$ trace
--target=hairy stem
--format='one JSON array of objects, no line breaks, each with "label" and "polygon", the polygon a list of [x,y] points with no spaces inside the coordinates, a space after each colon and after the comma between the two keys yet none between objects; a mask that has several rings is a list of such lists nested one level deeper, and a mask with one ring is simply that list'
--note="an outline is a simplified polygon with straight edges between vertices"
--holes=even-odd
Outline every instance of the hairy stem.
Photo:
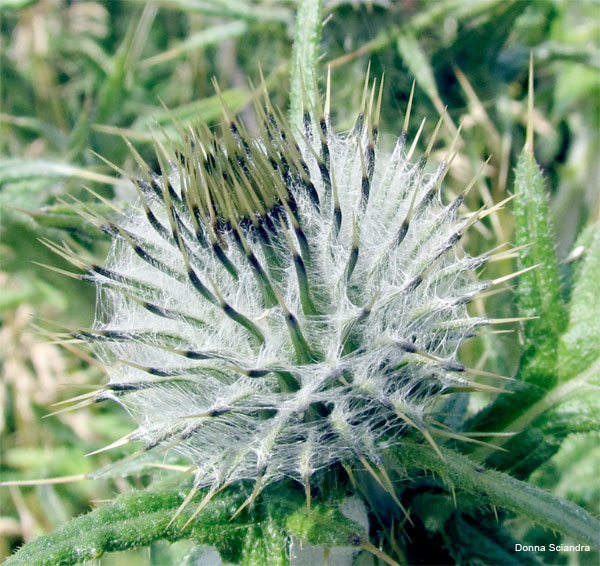
[{"label": "hairy stem", "polygon": [[[315,90],[313,86],[317,77],[317,73],[319,50],[319,44],[321,36],[321,18],[322,0],[299,0],[298,5],[293,53],[292,58],[290,94],[290,125],[300,128],[302,124],[304,90],[307,94],[309,104],[314,105]],[[308,85],[303,90],[303,84]]]},{"label": "hairy stem", "polygon": [[529,483],[520,481],[506,474],[482,468],[475,464],[467,457],[446,449],[442,450],[445,460],[441,459],[431,448],[419,445],[403,445],[401,449],[396,451],[396,461],[390,463],[396,467],[426,469],[440,476],[450,488],[466,492],[479,498],[483,502],[508,509],[519,515],[525,516],[537,524],[573,537],[578,542],[600,548],[600,523],[588,513],[576,505],[558,498]]},{"label": "hairy stem", "polygon": [[111,503],[73,520],[54,533],[40,537],[22,548],[5,562],[5,566],[46,566],[69,565],[95,559],[108,552],[120,551],[146,546],[157,540],[167,540],[171,542],[183,539],[192,539],[202,544],[219,546],[223,544],[230,545],[235,531],[242,534],[244,530],[237,521],[229,520],[242,499],[226,496],[212,500],[203,510],[198,518],[185,525],[194,509],[193,503],[170,524],[175,512],[185,497],[185,490],[179,486],[163,490],[134,491],[120,496]]}]

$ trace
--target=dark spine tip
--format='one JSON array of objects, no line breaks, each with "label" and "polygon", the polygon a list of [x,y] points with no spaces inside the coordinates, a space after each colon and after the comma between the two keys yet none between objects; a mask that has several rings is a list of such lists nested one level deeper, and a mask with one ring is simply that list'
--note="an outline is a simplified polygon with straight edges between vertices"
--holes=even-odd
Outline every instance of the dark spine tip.
[{"label": "dark spine tip", "polygon": [[409,228],[409,222],[406,218],[402,224],[395,239],[395,245],[400,245],[406,236],[407,233]]},{"label": "dark spine tip", "polygon": [[464,372],[466,368],[465,367],[464,365],[456,361],[452,360],[449,360],[444,363],[444,369],[445,369],[449,371],[460,372]]},{"label": "dark spine tip", "polygon": [[183,352],[182,352],[185,357],[189,359],[196,360],[206,360],[211,358],[207,355],[197,351],[187,350]]},{"label": "dark spine tip", "polygon": [[252,369],[247,371],[247,376],[251,378],[256,378],[263,377],[269,373],[269,370],[256,369]]},{"label": "dark spine tip", "polygon": [[411,343],[406,341],[399,341],[397,344],[402,350],[408,353],[416,353],[417,351],[416,347]]},{"label": "dark spine tip", "polygon": [[216,304],[217,302],[216,298],[200,280],[194,270],[190,266],[187,272],[190,280],[195,289],[206,299],[211,303]]},{"label": "dark spine tip", "polygon": [[154,304],[144,301],[143,300],[142,305],[146,310],[147,310],[152,313],[162,317],[167,317],[167,314],[165,310],[158,306]]},{"label": "dark spine tip", "polygon": [[168,377],[174,374],[171,372],[164,370],[162,370],[158,368],[148,367],[149,368],[145,368],[145,371],[151,375],[153,375],[159,377]]},{"label": "dark spine tip", "polygon": [[348,262],[347,270],[346,275],[346,281],[348,282],[351,277],[358,260],[359,252],[359,248],[354,246],[353,246],[351,250]]}]

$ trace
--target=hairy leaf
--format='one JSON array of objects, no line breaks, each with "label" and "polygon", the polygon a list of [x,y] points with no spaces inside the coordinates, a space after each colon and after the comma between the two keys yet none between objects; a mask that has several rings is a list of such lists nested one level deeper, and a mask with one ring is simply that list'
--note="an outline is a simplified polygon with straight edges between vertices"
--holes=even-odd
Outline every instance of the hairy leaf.
[{"label": "hairy leaf", "polygon": [[600,547],[600,523],[584,510],[576,505],[558,498],[529,483],[518,480],[506,474],[477,466],[468,457],[446,450],[442,451],[445,460],[441,460],[437,454],[429,447],[415,445],[411,446],[406,445],[396,452],[395,468],[419,468],[429,470],[439,475],[450,488],[465,492],[479,498],[481,502],[508,509],[517,514],[528,518],[537,524],[573,537],[578,541],[597,547]]},{"label": "hairy leaf", "polygon": [[556,373],[558,354],[557,346],[559,337],[565,327],[566,313],[560,297],[558,269],[543,177],[533,155],[528,149],[524,148],[519,158],[516,171],[514,211],[516,224],[515,233],[515,245],[529,245],[521,254],[518,263],[518,269],[525,269],[538,265],[536,269],[523,274],[519,278],[517,292],[519,315],[526,317],[540,317],[534,320],[527,321],[525,325],[525,347],[521,362],[521,379],[544,389],[550,389],[557,381]]},{"label": "hairy leaf", "polygon": [[241,502],[239,497],[227,495],[216,497],[205,507],[197,519],[185,526],[194,508],[193,502],[171,525],[170,520],[186,495],[182,487],[160,490],[135,491],[119,496],[116,500],[85,515],[74,519],[54,533],[40,537],[22,548],[5,562],[6,566],[49,566],[68,565],[98,558],[106,552],[118,551],[145,546],[156,540],[164,539],[172,542],[183,539],[192,539],[201,544],[217,546],[223,553],[239,545],[239,537],[244,533],[246,525],[239,520],[230,520]]},{"label": "hairy leaf", "polygon": [[353,544],[358,544],[365,533],[363,527],[347,518],[337,509],[322,505],[313,506],[309,512],[305,507],[290,515],[287,520],[286,527],[289,532],[304,541],[313,545],[340,546],[347,546]]},{"label": "hairy leaf", "polygon": [[582,236],[578,245],[585,240],[591,240],[586,250],[578,273],[578,277],[574,285],[570,307],[569,324],[566,332],[562,337],[559,345],[558,360],[559,380],[564,381],[584,370],[600,357],[600,293],[598,292],[600,279],[600,225],[596,224],[590,227]]}]

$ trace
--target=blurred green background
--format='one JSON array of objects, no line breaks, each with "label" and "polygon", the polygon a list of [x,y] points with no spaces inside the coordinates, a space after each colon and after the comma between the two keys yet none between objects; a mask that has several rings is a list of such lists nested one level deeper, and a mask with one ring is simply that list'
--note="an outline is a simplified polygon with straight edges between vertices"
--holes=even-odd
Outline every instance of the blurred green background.
[{"label": "blurred green background", "polygon": [[[129,172],[137,169],[123,139],[125,135],[152,164],[152,135],[177,137],[173,117],[185,125],[201,119],[212,125],[218,123],[222,112],[211,81],[215,77],[229,106],[253,128],[252,100],[262,71],[274,102],[285,109],[296,3],[271,0],[70,1],[64,0],[0,0],[0,240],[1,472],[2,480],[47,478],[87,473],[113,460],[113,453],[84,456],[129,432],[131,424],[124,412],[113,406],[91,406],[43,419],[58,402],[86,392],[104,380],[103,370],[79,344],[54,345],[36,326],[51,330],[92,324],[95,302],[93,288],[38,266],[35,262],[70,269],[39,240],[62,241],[101,262],[109,243],[74,215],[68,205],[70,196],[91,203],[86,186],[106,197],[131,201],[130,189],[94,153],[98,153]],[[600,219],[600,2],[579,0],[420,0],[351,2],[325,1],[321,72],[331,65],[334,125],[340,130],[350,128],[359,106],[364,76],[370,61],[372,76],[385,76],[380,143],[390,145],[401,130],[412,81],[417,80],[410,134],[415,134],[424,115],[428,118],[416,154],[423,150],[445,105],[449,109],[433,154],[441,160],[459,123],[463,124],[461,147],[446,180],[446,194],[458,194],[490,155],[490,161],[466,204],[468,211],[510,197],[515,160],[524,143],[528,58],[534,54],[536,158],[544,170],[555,228],[557,252],[562,264],[564,294],[568,297],[571,273],[568,257],[582,228]],[[136,480],[117,478],[0,490],[0,559],[39,534],[56,529],[71,517],[149,480],[143,477]],[[597,436],[575,435],[532,479],[541,486],[596,512],[600,502],[598,470],[600,451]],[[514,372],[520,352],[516,333],[472,340],[462,353],[466,360],[502,374]],[[486,217],[464,244],[473,255],[512,240],[510,206]],[[168,564],[186,550],[185,542],[101,558],[102,565]],[[515,315],[506,293],[473,306],[497,316]],[[511,261],[492,263],[483,276],[494,277],[510,273]],[[551,553],[547,563],[578,564],[579,556]],[[529,524],[514,522],[524,540],[535,541],[538,534]]]}]

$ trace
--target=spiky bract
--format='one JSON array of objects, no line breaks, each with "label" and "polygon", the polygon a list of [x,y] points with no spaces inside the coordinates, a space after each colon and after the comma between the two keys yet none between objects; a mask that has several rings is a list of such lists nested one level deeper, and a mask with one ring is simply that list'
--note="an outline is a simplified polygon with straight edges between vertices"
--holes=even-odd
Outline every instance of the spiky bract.
[{"label": "spiky bract", "polygon": [[447,164],[428,174],[424,158],[413,165],[406,157],[406,132],[399,138],[391,155],[378,150],[377,104],[365,88],[363,108],[351,132],[340,135],[331,130],[328,107],[305,114],[303,133],[292,129],[266,99],[257,108],[261,132],[251,136],[232,118],[219,136],[204,126],[180,134],[186,141],[171,155],[157,143],[158,173],[153,173],[134,152],[143,174],[133,180],[140,192],[137,205],[101,227],[113,237],[113,246],[105,267],[91,266],[88,273],[98,288],[98,317],[93,329],[78,334],[95,343],[99,356],[109,369],[110,382],[95,398],[114,399],[128,409],[140,426],[127,440],[143,441],[147,449],[168,446],[185,456],[195,468],[196,486],[211,485],[213,490],[237,480],[255,480],[257,488],[288,475],[306,484],[314,472],[335,463],[370,462],[378,465],[383,447],[402,442],[409,430],[433,443],[437,425],[430,412],[444,394],[475,388],[457,358],[458,347],[486,320],[469,317],[466,305],[486,284],[474,282],[473,273],[486,259],[467,256],[457,245],[469,221],[457,215],[461,197],[444,206],[438,190]]}]

